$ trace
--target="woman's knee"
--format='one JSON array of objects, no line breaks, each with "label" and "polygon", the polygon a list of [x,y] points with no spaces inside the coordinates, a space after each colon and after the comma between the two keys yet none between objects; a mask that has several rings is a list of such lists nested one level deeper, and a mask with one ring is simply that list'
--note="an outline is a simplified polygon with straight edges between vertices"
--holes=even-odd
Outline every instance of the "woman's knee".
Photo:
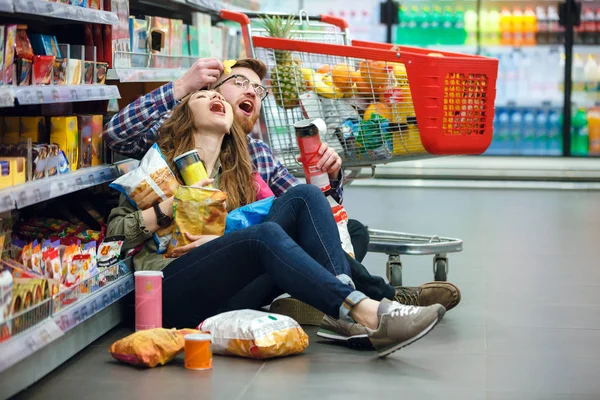
[{"label": "woman's knee", "polygon": [[272,243],[288,236],[287,234],[280,225],[274,222],[264,222],[258,225],[257,237],[268,243]]}]

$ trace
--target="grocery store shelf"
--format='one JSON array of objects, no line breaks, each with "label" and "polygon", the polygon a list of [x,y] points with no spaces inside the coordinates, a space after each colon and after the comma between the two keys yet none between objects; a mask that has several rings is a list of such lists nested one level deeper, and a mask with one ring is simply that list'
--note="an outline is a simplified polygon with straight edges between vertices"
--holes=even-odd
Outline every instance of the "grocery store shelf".
[{"label": "grocery store shelf", "polygon": [[[444,157],[428,160],[393,163],[377,167],[375,178],[380,180],[401,179],[409,179],[451,181],[464,181],[468,180],[483,181],[513,181],[564,182],[571,183],[575,182],[596,183],[600,182],[600,159],[594,158],[530,157],[461,156],[463,157]],[[363,177],[370,174],[370,170],[365,169],[362,173]],[[357,180],[357,185],[362,183]],[[364,184],[370,184],[366,180]]]},{"label": "grocery store shelf", "polygon": [[0,11],[41,16],[45,18],[51,18],[71,20],[80,22],[117,25],[119,21],[116,13],[77,6],[44,0],[0,0]]},{"label": "grocery store shelf", "polygon": [[117,80],[123,83],[128,82],[169,82],[177,79],[184,75],[187,70],[182,68],[174,69],[146,68],[118,68],[114,69],[110,69],[107,74],[107,80]]},{"label": "grocery store shelf", "polygon": [[111,181],[120,175],[122,171],[137,165],[138,160],[129,160],[113,165],[105,165],[86,168],[70,172],[65,174],[32,181],[19,185],[0,190],[0,213],[16,209],[20,209],[45,201]]},{"label": "grocery store shelf", "polygon": [[120,93],[117,86],[95,84],[93,85],[63,85],[31,86],[15,86],[11,88],[3,88],[8,91],[11,90],[19,105],[48,104],[56,103],[75,102],[120,99]]},{"label": "grocery store shelf", "polygon": [[13,107],[15,102],[15,95],[14,90],[10,87],[4,87],[0,86],[0,108],[5,107]]},{"label": "grocery store shelf", "polygon": [[534,108],[541,107],[558,108],[562,108],[563,104],[563,100],[558,98],[554,99],[547,99],[543,100],[539,99],[524,99],[506,100],[496,101],[495,106],[496,108],[501,107],[524,108]]},{"label": "grocery store shelf", "polygon": [[122,307],[119,301],[134,289],[133,276],[130,272],[60,312],[51,316],[28,330],[0,344],[0,387],[2,387],[2,396],[12,396],[40,379],[98,338],[121,322],[123,318]]}]

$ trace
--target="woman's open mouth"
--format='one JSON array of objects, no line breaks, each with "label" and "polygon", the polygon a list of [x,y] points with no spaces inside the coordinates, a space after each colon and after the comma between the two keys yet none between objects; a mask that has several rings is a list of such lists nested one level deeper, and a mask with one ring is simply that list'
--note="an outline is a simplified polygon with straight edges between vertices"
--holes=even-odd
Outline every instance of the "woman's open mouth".
[{"label": "woman's open mouth", "polygon": [[210,105],[210,111],[216,114],[223,115],[227,114],[226,113],[226,109],[224,103],[221,103],[223,102],[216,100],[218,101],[213,101]]},{"label": "woman's open mouth", "polygon": [[254,106],[253,102],[249,100],[246,100],[239,104],[239,108],[243,111],[242,112],[248,116],[252,116],[254,108]]}]

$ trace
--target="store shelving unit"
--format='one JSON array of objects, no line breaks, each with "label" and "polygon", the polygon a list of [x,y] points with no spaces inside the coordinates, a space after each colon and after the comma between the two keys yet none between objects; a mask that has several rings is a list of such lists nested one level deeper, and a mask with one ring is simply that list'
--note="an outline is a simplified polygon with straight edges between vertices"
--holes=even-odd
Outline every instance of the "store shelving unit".
[{"label": "store shelving unit", "polygon": [[50,2],[46,0],[2,0],[0,3],[0,12],[35,15],[43,17],[76,21],[80,23],[84,22],[104,24],[114,24],[118,23],[117,13],[80,7],[72,5],[55,2]]},{"label": "store shelving unit", "polygon": [[56,103],[98,101],[105,100],[120,99],[120,93],[118,87],[113,85],[103,85],[96,84],[92,85],[56,85],[22,86],[6,86],[0,87],[0,107],[11,107],[16,105],[15,101],[16,99],[19,105],[52,104]]}]

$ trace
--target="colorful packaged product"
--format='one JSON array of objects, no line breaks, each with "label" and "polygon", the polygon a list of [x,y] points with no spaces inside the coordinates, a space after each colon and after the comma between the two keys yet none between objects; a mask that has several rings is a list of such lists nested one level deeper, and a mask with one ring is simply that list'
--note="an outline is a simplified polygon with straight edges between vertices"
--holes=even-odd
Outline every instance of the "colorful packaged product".
[{"label": "colorful packaged product", "polygon": [[[170,32],[171,28],[169,19],[161,17],[152,17],[150,23],[150,36],[152,53],[165,56],[169,56],[171,52],[170,43]],[[159,57],[154,58],[154,67],[159,68],[169,68],[169,61],[168,57]]]},{"label": "colorful packaged product", "polygon": [[38,144],[33,146],[32,147],[32,179],[34,180],[41,179],[46,177],[46,172],[48,153],[48,145]]},{"label": "colorful packaged product", "polygon": [[101,8],[100,0],[88,0],[88,8],[100,10]]},{"label": "colorful packaged product", "polygon": [[84,64],[84,75],[83,79],[82,84],[93,84],[94,82],[95,77],[94,70],[95,63],[92,61],[84,61],[83,66]]},{"label": "colorful packaged product", "polygon": [[[168,20],[170,24],[169,35],[169,54],[175,57],[179,57],[182,55],[183,27],[183,21],[175,19]],[[181,59],[177,58],[170,58],[169,68],[181,68]]]},{"label": "colorful packaged product", "polygon": [[33,49],[27,34],[27,25],[18,25],[16,34],[15,43],[15,48],[16,56],[25,59],[31,60],[34,55]]},{"label": "colorful packaged product", "polygon": [[5,54],[4,49],[5,31],[5,27],[4,25],[0,25],[0,85],[4,84],[3,83],[4,75],[4,56]]},{"label": "colorful packaged product", "polygon": [[54,60],[53,77],[53,84],[58,85],[67,85],[68,58],[59,58]]},{"label": "colorful packaged product", "polygon": [[[143,68],[148,66],[148,21],[143,19],[137,19],[134,17],[130,17],[129,21],[130,31],[130,42],[132,54],[131,59],[131,63],[132,67],[139,67]],[[134,53],[140,53],[139,55]]]},{"label": "colorful packaged product", "polygon": [[4,62],[5,67],[4,70],[4,75],[3,84],[8,85],[12,84],[15,80],[15,69],[14,65],[15,61],[15,45],[17,33],[17,25],[7,25],[5,29]]},{"label": "colorful packaged product", "polygon": [[79,168],[100,165],[102,162],[102,139],[103,119],[102,115],[78,115],[79,139]]},{"label": "colorful packaged product", "polygon": [[64,151],[72,170],[76,170],[78,167],[79,158],[78,149],[79,145],[78,132],[77,117],[73,116],[67,117],[51,117],[51,129],[50,142],[53,144],[58,144],[59,148]]},{"label": "colorful packaged product", "polygon": [[97,260],[98,268],[106,268],[116,264],[118,262],[120,254],[124,239],[124,235],[123,237],[113,237],[105,238],[103,242],[100,245],[97,250]]},{"label": "colorful packaged product", "polygon": [[190,48],[190,43],[189,30],[190,26],[186,24],[183,24],[182,33],[182,46],[181,55],[185,57],[189,57],[191,55]]},{"label": "colorful packaged product", "polygon": [[55,56],[35,56],[33,59],[33,66],[32,83],[35,85],[48,85],[52,83],[53,69],[55,58]]},{"label": "colorful packaged product", "polygon": [[32,79],[32,60],[24,58],[17,57],[17,86],[27,86],[31,85]]},{"label": "colorful packaged product", "polygon": [[77,85],[81,84],[82,76],[82,60],[76,59],[68,59],[67,65],[68,77],[68,83],[71,85]]},{"label": "colorful packaged product", "polygon": [[105,84],[106,80],[107,73],[108,67],[108,63],[103,62],[100,62],[96,63],[96,83],[99,84]]},{"label": "colorful packaged product", "polygon": [[34,143],[38,143],[46,141],[46,131],[45,118],[42,116],[35,117],[20,117],[20,136],[21,140],[26,139],[30,139]]},{"label": "colorful packaged product", "polygon": [[55,36],[46,35],[34,33],[30,33],[29,35],[30,42],[34,52],[37,55],[45,55],[49,56],[53,55],[58,58],[62,58],[62,56]]},{"label": "colorful packaged product", "polygon": [[193,57],[199,57],[200,55],[200,49],[199,42],[198,31],[197,27],[193,25],[189,25],[188,28],[188,36],[190,51],[190,55]]},{"label": "colorful packaged product", "polygon": [[44,271],[45,267],[43,264],[43,260],[41,248],[41,244],[35,241],[32,248],[31,261],[32,268],[31,266],[32,271],[43,276],[45,275]]}]

